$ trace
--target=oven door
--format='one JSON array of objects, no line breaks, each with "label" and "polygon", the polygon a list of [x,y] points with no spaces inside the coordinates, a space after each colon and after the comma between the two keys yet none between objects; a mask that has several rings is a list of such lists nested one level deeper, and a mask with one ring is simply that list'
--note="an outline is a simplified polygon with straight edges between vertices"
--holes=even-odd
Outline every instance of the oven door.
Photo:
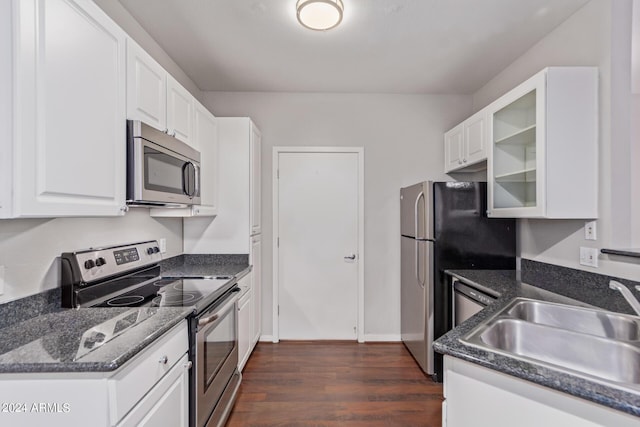
[{"label": "oven door", "polygon": [[237,304],[238,292],[231,292],[222,302],[198,316],[196,338],[196,367],[195,372],[196,390],[196,418],[198,427],[202,427],[208,423],[209,418],[237,369],[238,361],[237,320]]}]

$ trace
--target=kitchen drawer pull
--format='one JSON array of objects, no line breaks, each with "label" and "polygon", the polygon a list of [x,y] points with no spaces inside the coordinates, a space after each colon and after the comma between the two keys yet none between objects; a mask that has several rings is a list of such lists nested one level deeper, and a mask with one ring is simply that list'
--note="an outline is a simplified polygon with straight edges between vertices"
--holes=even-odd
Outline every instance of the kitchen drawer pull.
[{"label": "kitchen drawer pull", "polygon": [[166,365],[168,362],[168,356],[164,355],[166,356],[164,356],[159,359],[159,363],[162,364]]},{"label": "kitchen drawer pull", "polygon": [[184,368],[187,370],[191,369],[193,365],[192,361],[188,361],[184,364]]}]

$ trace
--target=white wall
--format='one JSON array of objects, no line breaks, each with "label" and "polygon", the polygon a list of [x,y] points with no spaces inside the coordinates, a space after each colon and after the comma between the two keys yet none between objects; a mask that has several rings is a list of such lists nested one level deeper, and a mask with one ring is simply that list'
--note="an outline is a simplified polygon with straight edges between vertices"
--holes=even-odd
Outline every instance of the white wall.
[{"label": "white wall", "polygon": [[217,116],[250,116],[262,131],[262,198],[263,268],[262,281],[264,285],[263,312],[264,335],[270,335],[272,327],[272,146],[364,146],[365,152],[365,333],[369,339],[399,339],[400,325],[400,277],[399,188],[427,179],[440,180],[450,179],[443,172],[443,133],[471,113],[471,98],[463,96],[434,96],[412,95],[283,93],[241,93],[205,92],[205,103]]},{"label": "white wall", "polygon": [[[630,49],[630,0],[592,0],[474,94],[474,111],[481,108],[546,66],[559,65],[594,65],[600,68],[600,112],[599,199],[598,240],[594,242],[584,240],[584,220],[519,220],[521,257],[550,263],[638,280],[640,270],[639,265],[631,260],[619,257],[600,256],[600,269],[579,266],[579,246],[606,248],[625,246],[630,243],[631,229],[631,142],[629,81],[630,77],[629,61]],[[580,165],[567,165],[569,169]]]},{"label": "white wall", "polygon": [[131,209],[124,217],[104,218],[15,219],[0,221],[0,266],[5,266],[5,279],[4,294],[0,296],[0,303],[30,295],[59,286],[59,257],[62,252],[116,244],[163,238],[167,238],[167,251],[164,258],[182,254],[182,219],[154,219],[149,217],[148,209]]}]

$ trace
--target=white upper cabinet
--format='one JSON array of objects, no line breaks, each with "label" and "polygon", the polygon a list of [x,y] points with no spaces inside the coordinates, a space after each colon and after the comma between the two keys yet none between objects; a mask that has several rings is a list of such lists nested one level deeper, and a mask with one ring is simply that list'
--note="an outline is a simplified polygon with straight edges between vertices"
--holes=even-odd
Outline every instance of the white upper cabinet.
[{"label": "white upper cabinet", "polygon": [[251,234],[253,235],[261,233],[261,133],[252,121],[250,123],[250,164],[251,182],[250,187],[251,209]]},{"label": "white upper cabinet", "polygon": [[486,168],[488,134],[487,133],[487,114],[484,109],[469,118],[446,133],[445,134],[445,172],[474,172]]},{"label": "white upper cabinet", "polygon": [[547,218],[597,218],[598,172],[598,73],[596,67],[551,67],[542,71],[497,100],[486,108],[489,119],[489,138],[491,147],[488,164],[488,215],[494,217]]},{"label": "white upper cabinet", "polygon": [[193,96],[171,76],[167,75],[167,123],[168,133],[188,144],[193,145],[193,113],[195,100]]},{"label": "white upper cabinet", "polygon": [[127,118],[135,120],[140,120],[162,131],[167,131],[167,119],[166,115],[167,105],[167,72],[151,56],[132,40],[128,38],[127,43]]},{"label": "white upper cabinet", "polygon": [[182,86],[158,63],[136,43],[132,39],[127,39],[127,119],[140,120],[189,144],[194,146],[194,116],[195,98]]},{"label": "white upper cabinet", "polygon": [[217,200],[218,186],[218,158],[217,125],[216,118],[206,108],[196,101],[195,103],[194,126],[194,142],[195,148],[199,150],[201,154],[201,206],[205,208],[208,215],[216,215],[218,206]]},{"label": "white upper cabinet", "polygon": [[10,113],[3,118],[13,130],[11,139],[2,141],[3,150],[12,160],[12,167],[2,171],[3,179],[9,182],[1,195],[2,217],[110,216],[122,214],[125,203],[125,89],[125,33],[90,0],[17,0],[12,3],[13,13],[0,18],[12,28],[13,54],[2,49],[3,60],[13,64],[11,75],[2,70],[3,84],[10,80],[15,91]]},{"label": "white upper cabinet", "polygon": [[460,124],[444,134],[445,142],[444,148],[445,152],[445,172],[454,171],[463,167],[463,124]]}]

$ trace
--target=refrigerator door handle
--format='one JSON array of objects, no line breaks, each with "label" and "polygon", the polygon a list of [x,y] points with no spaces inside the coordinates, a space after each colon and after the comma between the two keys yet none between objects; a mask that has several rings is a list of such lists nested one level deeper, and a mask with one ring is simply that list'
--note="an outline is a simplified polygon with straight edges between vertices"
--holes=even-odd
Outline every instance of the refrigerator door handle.
[{"label": "refrigerator door handle", "polygon": [[416,265],[415,274],[416,278],[419,285],[424,289],[425,285],[425,281],[421,280],[420,277],[419,272],[420,264],[419,249],[419,245],[420,241],[419,240],[415,240],[415,267]]},{"label": "refrigerator door handle", "polygon": [[414,206],[414,238],[419,239],[423,237],[418,235],[419,227],[419,202],[421,198],[424,198],[424,193],[422,190],[417,197]]}]

